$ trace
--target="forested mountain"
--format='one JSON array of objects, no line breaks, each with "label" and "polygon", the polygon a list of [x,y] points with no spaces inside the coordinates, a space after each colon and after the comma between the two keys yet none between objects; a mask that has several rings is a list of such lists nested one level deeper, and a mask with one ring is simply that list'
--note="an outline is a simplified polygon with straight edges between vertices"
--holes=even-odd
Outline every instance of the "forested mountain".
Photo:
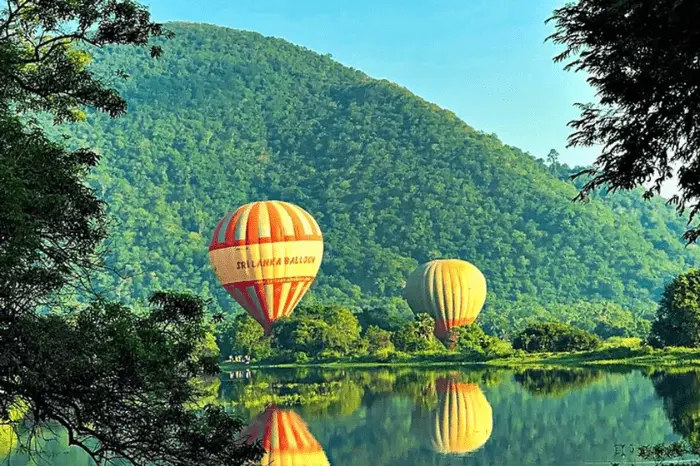
[{"label": "forested mountain", "polygon": [[404,279],[417,264],[436,258],[458,257],[476,264],[487,277],[489,292],[483,321],[500,319],[504,328],[531,314],[565,314],[580,309],[581,301],[609,301],[641,314],[651,311],[665,281],[700,261],[697,249],[684,247],[681,237],[686,223],[660,200],[645,203],[636,192],[595,197],[590,203],[572,203],[577,189],[561,177],[562,169],[550,168],[530,155],[474,129],[450,113],[387,81],[374,79],[323,56],[284,41],[247,32],[199,24],[170,23],[177,38],[166,43],[164,57],[153,61],[141,50],[123,48],[98,50],[93,68],[99,73],[102,59],[125,70],[132,78],[117,87],[129,103],[128,115],[114,121],[103,115],[90,115],[87,122],[71,127],[71,145],[88,145],[99,150],[104,159],[89,181],[107,201],[113,220],[110,263],[130,278],[104,277],[100,286],[126,299],[141,298],[158,288],[187,289],[214,299],[213,307],[226,312],[238,308],[219,285],[208,263],[207,244],[214,227],[224,212],[256,199],[279,199],[299,204],[316,218],[324,233],[326,250],[319,277],[306,298],[365,306],[385,306],[394,314],[408,311],[400,295]]}]

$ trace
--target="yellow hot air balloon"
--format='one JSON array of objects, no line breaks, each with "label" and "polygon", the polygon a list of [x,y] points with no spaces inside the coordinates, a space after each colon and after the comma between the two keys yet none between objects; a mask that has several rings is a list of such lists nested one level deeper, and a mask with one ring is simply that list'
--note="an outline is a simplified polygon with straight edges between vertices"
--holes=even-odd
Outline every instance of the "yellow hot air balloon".
[{"label": "yellow hot air balloon", "polygon": [[432,442],[434,449],[440,453],[453,454],[465,454],[473,451],[484,445],[491,435],[493,426],[492,409],[485,396],[477,385],[459,382],[453,377],[437,379],[436,386],[438,397],[438,406],[434,417]]},{"label": "yellow hot air balloon", "polygon": [[420,266],[409,275],[404,290],[404,296],[414,313],[425,312],[430,313],[435,319],[435,336],[442,340],[448,340],[451,328],[472,324],[483,307],[486,297],[486,279],[477,267],[466,261],[455,259],[431,261]]},{"label": "yellow hot air balloon", "polygon": [[305,422],[296,412],[289,410],[282,410],[276,407],[272,406],[256,418],[247,430],[248,442],[261,441],[262,445],[266,452],[261,461],[261,465],[276,466],[331,466],[322,447],[310,432]]},{"label": "yellow hot air balloon", "polygon": [[260,201],[247,204],[223,217],[214,231],[209,248],[210,261],[220,282],[233,298],[269,333],[274,321],[290,314],[314,281],[322,260],[323,252],[323,237],[319,226],[312,216],[301,208],[293,204],[279,201]]}]

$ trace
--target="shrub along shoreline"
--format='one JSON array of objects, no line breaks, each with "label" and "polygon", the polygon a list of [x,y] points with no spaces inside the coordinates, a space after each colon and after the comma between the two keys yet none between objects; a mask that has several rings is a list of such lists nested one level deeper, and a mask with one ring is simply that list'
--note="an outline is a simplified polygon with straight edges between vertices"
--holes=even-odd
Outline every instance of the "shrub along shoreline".
[{"label": "shrub along shoreline", "polygon": [[641,345],[640,339],[629,338],[607,340],[600,349],[592,351],[535,353],[515,353],[511,356],[471,360],[458,353],[414,355],[394,360],[373,358],[372,356],[352,357],[289,363],[262,362],[249,364],[233,362],[223,363],[221,367],[223,372],[241,369],[264,369],[310,367],[489,367],[502,368],[571,367],[618,366],[622,365],[639,368],[700,367],[700,349],[692,348],[673,347],[656,349]]},{"label": "shrub along shoreline", "polygon": [[281,318],[275,322],[269,335],[265,335],[257,322],[246,314],[234,317],[219,324],[216,331],[220,355],[253,364],[245,367],[346,366],[468,366],[515,367],[543,365],[578,366],[629,365],[647,367],[700,366],[700,269],[693,269],[679,276],[666,286],[655,320],[647,333],[614,320],[605,327],[595,327],[595,333],[572,324],[552,321],[530,322],[513,336],[495,336],[487,333],[477,324],[453,328],[442,342],[433,335],[435,321],[429,314],[418,313],[410,320],[394,323],[381,311],[355,313],[345,306],[314,304],[300,306],[293,316]]},{"label": "shrub along shoreline", "polygon": [[275,322],[272,333],[266,337],[258,323],[246,314],[238,316],[221,323],[216,331],[217,342],[222,360],[243,362],[259,366],[311,365],[343,365],[356,364],[371,365],[428,364],[435,365],[442,364],[457,365],[505,362],[537,361],[542,353],[563,353],[568,356],[577,356],[566,353],[602,351],[606,358],[611,355],[610,347],[622,348],[614,352],[614,359],[652,350],[647,346],[642,346],[639,338],[611,337],[606,340],[599,336],[571,325],[554,322],[532,323],[512,338],[512,342],[486,333],[476,324],[452,329],[444,343],[433,337],[434,319],[426,314],[417,314],[414,319],[393,327],[375,320],[368,320],[344,307],[333,305],[300,306],[293,317],[286,317]]}]

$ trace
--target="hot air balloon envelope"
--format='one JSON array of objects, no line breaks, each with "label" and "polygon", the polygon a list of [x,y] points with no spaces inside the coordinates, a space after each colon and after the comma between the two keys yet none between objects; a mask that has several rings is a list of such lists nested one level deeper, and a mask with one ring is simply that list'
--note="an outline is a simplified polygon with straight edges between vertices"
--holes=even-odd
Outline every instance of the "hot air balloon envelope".
[{"label": "hot air balloon envelope", "polygon": [[261,201],[244,205],[234,212],[229,212],[219,223],[214,232],[209,248],[210,261],[220,282],[236,301],[269,332],[274,321],[290,314],[312,283],[319,269],[323,254],[323,240],[320,228],[311,215],[296,205],[278,201]]},{"label": "hot air balloon envelope", "polygon": [[435,336],[442,340],[448,339],[451,328],[472,324],[483,307],[486,297],[486,279],[477,267],[466,261],[454,259],[448,260],[435,260],[421,265],[409,275],[404,291],[404,296],[414,313],[426,312],[431,314],[435,319]]}]

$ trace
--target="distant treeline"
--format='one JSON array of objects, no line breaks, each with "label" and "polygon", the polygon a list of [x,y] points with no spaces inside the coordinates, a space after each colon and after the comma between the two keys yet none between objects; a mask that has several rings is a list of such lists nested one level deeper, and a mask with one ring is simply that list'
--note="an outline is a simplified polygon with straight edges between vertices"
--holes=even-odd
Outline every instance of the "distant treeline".
[{"label": "distant treeline", "polygon": [[246,313],[233,318],[229,317],[217,326],[217,342],[223,359],[249,359],[254,362],[281,363],[287,362],[330,361],[341,359],[380,361],[404,360],[412,357],[433,358],[440,356],[454,360],[481,360],[512,356],[516,352],[560,352],[592,350],[600,346],[603,338],[614,336],[631,336],[640,331],[632,321],[625,321],[628,316],[622,313],[620,318],[611,313],[606,322],[601,321],[595,327],[597,334],[569,325],[557,322],[535,322],[513,335],[512,343],[488,334],[477,324],[454,329],[451,339],[444,344],[433,336],[434,320],[429,314],[420,313],[410,320],[394,320],[382,310],[372,309],[354,313],[347,307],[331,305],[300,306],[292,316],[275,321],[270,336],[264,336],[262,327]]},{"label": "distant treeline", "polygon": [[[386,309],[391,317],[408,321],[412,315],[400,296],[405,278],[418,264],[438,258],[460,258],[475,264],[487,278],[489,294],[479,323],[486,330],[508,339],[531,319],[563,321],[592,331],[588,310],[618,307],[633,313],[635,323],[624,325],[635,333],[641,326],[637,317],[651,318],[665,281],[700,261],[697,249],[684,247],[682,236],[687,222],[659,199],[643,202],[640,191],[593,195],[591,203],[571,203],[578,189],[565,178],[574,170],[551,158],[540,160],[472,128],[452,114],[387,81],[375,80],[321,55],[260,34],[210,26],[178,23],[169,25],[177,34],[156,62],[129,49],[108,47],[94,51],[96,73],[109,64],[129,72],[131,79],[117,86],[129,103],[129,114],[117,120],[91,113],[86,124],[72,127],[70,145],[96,148],[104,157],[88,181],[108,204],[113,221],[108,261],[121,275],[102,275],[95,288],[128,303],[161,289],[186,290],[212,300],[214,311],[229,314],[240,310],[218,283],[208,263],[207,244],[217,222],[225,212],[253,200],[278,199],[295,203],[311,213],[322,227],[326,248],[319,276],[304,300],[307,305],[317,302]],[[48,129],[59,139],[60,129]]]}]

